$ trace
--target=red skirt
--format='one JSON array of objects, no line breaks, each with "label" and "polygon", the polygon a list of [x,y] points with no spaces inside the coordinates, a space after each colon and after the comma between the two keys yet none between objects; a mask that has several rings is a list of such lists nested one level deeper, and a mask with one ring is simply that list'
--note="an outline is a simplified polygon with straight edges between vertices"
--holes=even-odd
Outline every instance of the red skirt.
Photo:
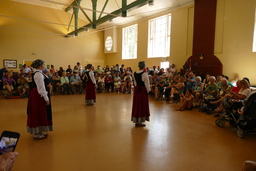
[{"label": "red skirt", "polygon": [[91,81],[87,82],[86,86],[86,90],[85,101],[87,103],[92,104],[96,102],[96,88],[94,83],[90,80]]},{"label": "red skirt", "polygon": [[[50,105],[46,105],[46,103],[43,97],[38,93],[37,88],[33,88],[30,93],[29,100],[28,98],[27,116],[28,114],[27,121],[27,132],[31,133],[32,134],[36,134],[40,132],[46,132],[53,131],[52,116],[51,103]],[[49,99],[50,101],[50,97],[48,95]]]},{"label": "red skirt", "polygon": [[147,121],[149,121],[150,112],[149,109],[148,96],[147,91],[145,87],[146,86],[136,86],[134,89],[133,103],[132,110],[132,115],[131,120],[135,123],[141,123]]}]

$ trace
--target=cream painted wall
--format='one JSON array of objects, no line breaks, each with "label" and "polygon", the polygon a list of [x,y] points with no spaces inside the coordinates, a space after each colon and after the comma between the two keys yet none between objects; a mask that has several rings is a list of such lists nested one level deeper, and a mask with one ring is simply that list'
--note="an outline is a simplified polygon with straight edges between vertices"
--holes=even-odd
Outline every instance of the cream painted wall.
[{"label": "cream painted wall", "polygon": [[[176,64],[177,68],[181,68],[186,61],[188,57],[192,55],[193,20],[194,12],[194,6],[189,6],[165,13],[166,14],[172,13],[171,39],[171,55],[166,59],[172,64]],[[164,62],[163,58],[147,58],[147,53],[148,31],[148,19],[130,24],[130,25],[138,23],[138,46],[137,59],[122,60],[122,27],[118,28],[117,37],[118,46],[117,49],[117,53],[106,54],[106,63],[109,65],[121,64],[125,64],[126,67],[130,66],[133,70],[137,70],[137,65],[139,61],[146,61],[146,65],[149,67],[156,66],[160,66],[160,62]],[[157,17],[160,15],[152,17],[153,18]],[[163,15],[165,14],[160,14]]]},{"label": "cream painted wall", "polygon": [[[159,65],[163,58],[147,58],[147,47],[148,19],[136,22],[130,24],[138,23],[138,59],[126,60],[121,60],[122,44],[122,27],[118,28],[117,36],[118,48],[117,53],[109,54],[104,54],[104,47],[103,32],[99,32],[68,39],[59,34],[67,34],[67,26],[55,25],[23,20],[0,17],[0,59],[17,59],[19,65],[25,59],[33,60],[39,58],[46,60],[47,64],[55,64],[56,68],[62,65],[65,69],[68,64],[74,65],[78,60],[84,65],[90,62],[96,65],[105,65],[124,64],[131,67],[135,70],[139,61],[146,61],[148,66]],[[256,77],[254,77],[254,71],[256,60],[256,53],[252,51],[252,40],[254,27],[256,0],[218,0],[216,24],[215,47],[215,55],[221,60],[224,69],[223,73],[231,78],[233,77],[235,73],[239,73],[241,78],[246,76],[250,78],[252,84],[256,85]],[[192,52],[194,6],[190,5],[182,8],[171,11],[172,15],[171,46],[171,54],[167,61],[176,64],[177,68],[181,68],[187,58],[191,56]],[[18,3],[13,6],[14,2],[6,0],[1,2],[0,9],[0,15],[5,15],[44,21],[49,21],[57,23],[68,23],[71,15],[62,11]],[[84,21],[80,20],[81,25],[84,25]],[[36,52],[39,55],[31,55]],[[0,62],[0,68],[4,65]],[[158,16],[151,16],[153,18]]]},{"label": "cream painted wall", "polygon": [[[48,24],[40,22],[17,19],[5,17],[0,17],[0,60],[7,59],[16,59],[18,64],[22,64],[24,60],[29,60],[42,59],[46,61],[46,64],[54,64],[56,70],[61,66],[66,70],[68,63],[72,67],[79,61],[84,66],[89,63],[96,65],[105,65],[105,55],[103,51],[103,32],[99,32],[95,31],[94,33],[89,32],[81,33],[78,37],[66,38],[63,36],[68,33],[67,26],[52,24]],[[71,14],[63,11],[42,7],[19,3],[16,3],[12,1],[2,1],[0,8],[0,14],[3,15],[50,22],[64,24],[62,23],[68,24],[71,16]],[[83,25],[86,23],[82,20],[80,20],[79,25]],[[3,62],[0,62],[0,67],[3,67]],[[37,53],[37,55],[33,55],[32,53]]]},{"label": "cream painted wall", "polygon": [[231,80],[237,72],[241,78],[248,77],[253,85],[256,85],[255,69],[256,57],[256,53],[252,51],[253,34],[255,17],[256,0],[245,0],[247,1],[239,0],[218,0],[216,35],[215,50],[216,56],[220,59],[223,64],[223,73],[229,76]]},{"label": "cream painted wall", "polygon": [[[217,3],[216,29],[215,42],[215,55],[219,58],[223,65],[223,74],[229,76],[231,80],[237,72],[241,78],[247,77],[251,80],[251,84],[256,85],[256,78],[254,75],[254,71],[256,60],[256,53],[252,51],[252,45],[255,16],[256,0],[218,0]],[[176,64],[177,68],[181,68],[187,59],[192,53],[193,27],[194,7],[192,5],[171,11],[172,15],[171,46],[171,54],[168,60],[172,65],[172,63]],[[117,63],[132,67],[133,69],[137,69],[137,63],[140,61],[146,61],[147,66],[159,65],[163,61],[162,58],[147,59],[147,40],[148,26],[147,24],[149,19],[145,19],[145,20],[137,22],[139,27],[138,32],[138,58],[130,60],[121,60],[122,40],[122,28],[118,28],[118,52],[113,54],[106,54],[106,63],[109,65],[113,65]]]}]

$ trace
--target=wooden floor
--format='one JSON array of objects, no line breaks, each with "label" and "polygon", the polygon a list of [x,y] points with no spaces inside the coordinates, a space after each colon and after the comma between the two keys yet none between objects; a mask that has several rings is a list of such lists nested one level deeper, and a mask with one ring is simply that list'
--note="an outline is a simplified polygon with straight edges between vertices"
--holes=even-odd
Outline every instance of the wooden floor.
[{"label": "wooden floor", "polygon": [[97,94],[97,103],[93,106],[86,106],[84,102],[84,95],[52,95],[54,131],[50,133],[48,139],[40,140],[34,140],[32,135],[28,134],[25,130],[26,126],[26,113],[27,99],[0,99],[1,110],[0,115],[0,130],[7,130],[16,131],[21,133],[21,137],[16,150],[20,154],[12,171],[237,171],[241,170],[243,160],[252,160],[256,161],[256,135],[247,135],[242,139],[236,136],[236,129],[230,127],[227,122],[225,128],[220,128],[215,125],[215,117],[201,113],[197,110],[177,112],[175,109],[179,105],[175,104],[170,105],[163,101],[154,101],[150,99],[151,121],[143,128],[135,128],[133,123],[130,121],[131,115],[132,95],[128,94],[102,93],[104,94]]}]

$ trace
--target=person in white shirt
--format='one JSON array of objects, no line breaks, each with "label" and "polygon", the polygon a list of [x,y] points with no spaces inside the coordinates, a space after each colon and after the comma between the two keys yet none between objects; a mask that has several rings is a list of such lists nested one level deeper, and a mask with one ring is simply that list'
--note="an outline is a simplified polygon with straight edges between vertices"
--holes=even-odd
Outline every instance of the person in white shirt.
[{"label": "person in white shirt", "polygon": [[31,66],[35,69],[33,74],[32,75],[32,85],[28,101],[27,114],[27,132],[31,134],[34,134],[34,138],[37,139],[42,139],[47,138],[48,134],[42,133],[45,132],[53,131],[52,114],[50,95],[48,86],[46,86],[50,84],[49,77],[41,72],[45,69],[45,65],[43,60],[38,59],[33,62]]},{"label": "person in white shirt", "polygon": [[32,70],[25,65],[27,64],[24,64],[21,69],[20,72],[26,74],[30,71]]},{"label": "person in white shirt", "polygon": [[86,88],[85,103],[89,106],[94,105],[94,104],[96,101],[96,81],[94,75],[94,71],[93,73],[94,68],[93,68],[92,64],[88,64],[87,67],[88,70],[85,74],[83,78],[83,80],[86,76]]},{"label": "person in white shirt", "polygon": [[76,90],[77,88],[79,92],[81,95],[83,91],[83,86],[82,81],[80,77],[77,72],[73,72],[73,76],[71,76],[70,81],[71,88],[72,94],[74,94]]},{"label": "person in white shirt", "polygon": [[79,76],[82,76],[83,68],[80,64],[81,63],[77,62],[78,72]]},{"label": "person in white shirt", "polygon": [[66,90],[69,95],[70,93],[70,88],[71,90],[68,77],[66,76],[66,72],[64,72],[66,71],[62,72],[62,76],[60,82],[61,80],[61,87],[63,88],[62,93],[64,96],[64,93]]},{"label": "person in white shirt", "polygon": [[135,77],[134,84],[135,84],[133,100],[132,112],[131,121],[138,127],[143,127],[146,125],[142,122],[149,121],[150,113],[149,108],[148,97],[148,93],[150,90],[149,78],[147,72],[144,72],[145,67],[145,63],[146,62],[142,61],[138,63],[139,70],[134,73],[134,79]]}]

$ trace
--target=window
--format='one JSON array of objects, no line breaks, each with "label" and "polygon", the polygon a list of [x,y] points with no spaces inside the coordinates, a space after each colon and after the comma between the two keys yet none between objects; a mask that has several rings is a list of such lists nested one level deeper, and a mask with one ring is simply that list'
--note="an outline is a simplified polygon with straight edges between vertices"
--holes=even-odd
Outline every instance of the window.
[{"label": "window", "polygon": [[161,62],[160,64],[160,68],[164,68],[165,72],[166,70],[166,69],[170,67],[169,64],[169,62]]},{"label": "window", "polygon": [[170,46],[171,26],[171,14],[169,14],[153,19],[149,20],[149,27],[148,46],[148,58],[159,57],[166,57],[170,56]]},{"label": "window", "polygon": [[253,43],[253,52],[256,52],[256,7],[255,9],[255,17],[254,26],[254,30]]},{"label": "window", "polygon": [[136,59],[137,57],[137,26],[138,28],[137,24],[131,26],[123,28],[122,32],[123,36],[122,49],[122,59]]}]

